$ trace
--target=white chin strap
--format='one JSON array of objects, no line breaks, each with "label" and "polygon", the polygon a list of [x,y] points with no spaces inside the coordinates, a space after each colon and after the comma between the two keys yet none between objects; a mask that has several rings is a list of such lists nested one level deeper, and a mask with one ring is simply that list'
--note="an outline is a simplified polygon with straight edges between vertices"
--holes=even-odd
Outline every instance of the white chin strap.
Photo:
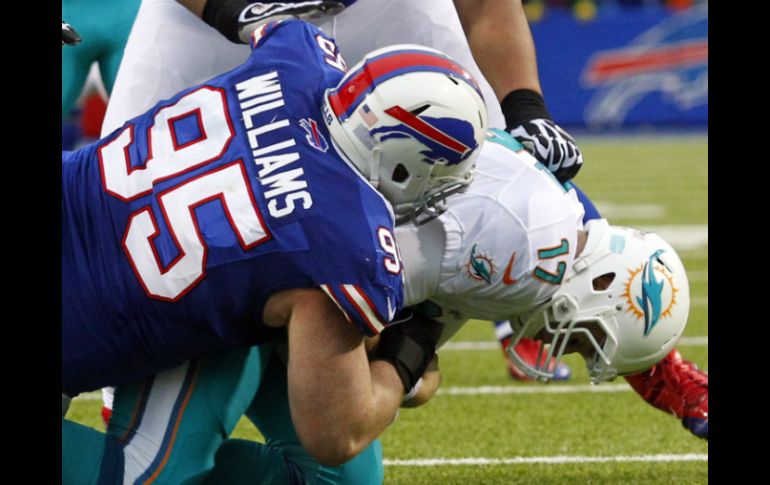
[{"label": "white chin strap", "polygon": [[379,187],[380,169],[381,151],[379,147],[375,147],[372,153],[372,160],[370,164],[370,172],[368,178],[372,186],[376,189]]}]

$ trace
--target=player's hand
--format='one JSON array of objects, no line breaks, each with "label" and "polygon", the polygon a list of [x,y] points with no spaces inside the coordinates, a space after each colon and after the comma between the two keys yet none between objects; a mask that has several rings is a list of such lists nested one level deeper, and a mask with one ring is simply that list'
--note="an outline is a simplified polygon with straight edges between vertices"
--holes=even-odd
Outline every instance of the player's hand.
[{"label": "player's hand", "polygon": [[556,177],[559,181],[563,183],[573,178],[582,166],[583,157],[574,140],[568,133],[549,119],[541,118],[524,122],[519,126],[510,130],[511,135],[519,141],[537,160],[548,168]]},{"label": "player's hand", "polygon": [[438,364],[438,354],[434,354],[434,356],[423,374],[419,388],[412,393],[406,395],[402,403],[401,407],[406,408],[412,408],[420,406],[428,402],[435,394],[440,386],[441,382],[441,375]]},{"label": "player's hand", "polygon": [[73,45],[78,44],[81,40],[80,36],[75,30],[72,26],[62,20],[62,47],[64,44]]},{"label": "player's hand", "polygon": [[238,21],[238,34],[242,43],[248,43],[251,35],[257,28],[266,22],[290,18],[297,18],[308,21],[313,21],[328,15],[335,15],[344,9],[345,5],[342,1],[326,0],[311,0],[313,1],[264,3],[258,2],[249,5],[241,11]]}]

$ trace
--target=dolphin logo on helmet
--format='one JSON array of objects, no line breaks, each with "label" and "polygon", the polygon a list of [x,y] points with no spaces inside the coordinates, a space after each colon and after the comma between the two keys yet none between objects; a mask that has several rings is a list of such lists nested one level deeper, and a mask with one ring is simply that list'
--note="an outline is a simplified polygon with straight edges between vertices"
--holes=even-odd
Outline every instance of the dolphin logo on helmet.
[{"label": "dolphin logo on helmet", "polygon": [[665,250],[659,249],[652,254],[642,270],[642,296],[637,298],[637,302],[643,310],[645,326],[644,335],[647,336],[660,318],[662,310],[662,295],[664,287],[664,279],[656,280],[654,270],[654,263]]}]

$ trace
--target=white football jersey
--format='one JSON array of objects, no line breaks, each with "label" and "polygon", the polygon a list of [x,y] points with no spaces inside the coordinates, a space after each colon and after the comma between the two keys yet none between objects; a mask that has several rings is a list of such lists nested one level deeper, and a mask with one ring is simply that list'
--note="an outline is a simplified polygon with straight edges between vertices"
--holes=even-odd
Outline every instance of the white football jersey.
[{"label": "white football jersey", "polygon": [[440,305],[445,319],[461,322],[468,318],[492,320],[504,319],[527,314],[551,297],[558,288],[564,273],[575,258],[578,230],[582,228],[583,208],[574,190],[566,190],[543,166],[524,150],[514,151],[516,141],[501,134],[492,136],[482,147],[474,180],[467,191],[448,199],[449,209],[438,218],[422,226],[407,225],[396,228],[396,236],[402,255],[406,280],[406,306],[428,299]]},{"label": "white football jersey", "polygon": [[[189,11],[175,0],[142,0],[126,46],[102,127],[102,136],[106,136],[129,119],[144,112],[160,100],[172,96],[182,89],[192,86],[236,67],[246,60],[250,52],[249,46],[232,43]],[[505,123],[500,106],[491,88],[474,61],[455,9],[451,0],[359,0],[339,14],[316,22],[319,27],[336,40],[348,65],[352,66],[370,51],[393,44],[408,43],[427,45],[448,54],[465,68],[478,81],[487,106],[490,127],[504,128]]]}]

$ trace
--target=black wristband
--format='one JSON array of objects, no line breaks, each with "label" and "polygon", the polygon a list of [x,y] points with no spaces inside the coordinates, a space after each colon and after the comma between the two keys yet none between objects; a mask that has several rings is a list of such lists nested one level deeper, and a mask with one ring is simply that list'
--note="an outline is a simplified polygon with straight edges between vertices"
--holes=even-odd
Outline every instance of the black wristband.
[{"label": "black wristband", "polygon": [[546,108],[544,98],[538,93],[528,89],[519,89],[511,92],[502,100],[501,106],[506,122],[506,129],[510,131],[528,121],[535,119],[547,119],[552,120],[551,116]]},{"label": "black wristband", "polygon": [[202,19],[209,25],[214,28],[232,42],[242,44],[239,34],[239,17],[241,13],[251,2],[244,0],[208,0],[202,13]]},{"label": "black wristband", "polygon": [[[417,314],[412,314],[410,318],[404,319],[403,323],[395,323],[386,328],[381,332],[378,346],[374,351],[371,360],[384,360],[389,362],[394,366],[403,385],[405,394],[411,390],[422,376],[435,353],[436,345],[442,333],[443,324]],[[412,313],[404,310],[400,315]]]},{"label": "black wristband", "polygon": [[[395,368],[400,379],[404,387],[404,394],[408,393],[414,386],[422,375],[423,370],[427,364],[425,351],[419,344],[412,340],[408,339],[403,339],[397,342],[391,341],[385,343],[381,342],[372,359],[373,360],[384,360],[391,363]],[[422,369],[417,372],[416,369]]]}]

